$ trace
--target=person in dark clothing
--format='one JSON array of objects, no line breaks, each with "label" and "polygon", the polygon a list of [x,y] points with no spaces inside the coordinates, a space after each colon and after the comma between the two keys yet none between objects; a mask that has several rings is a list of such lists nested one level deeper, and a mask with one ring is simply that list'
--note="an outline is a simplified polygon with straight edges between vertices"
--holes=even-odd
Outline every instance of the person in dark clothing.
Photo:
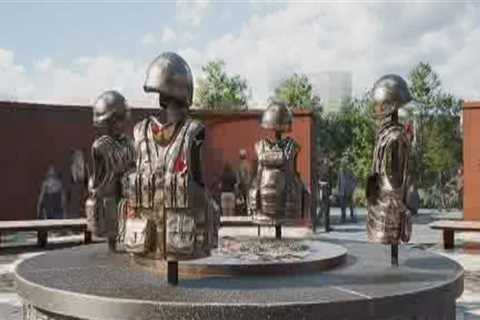
[{"label": "person in dark clothing", "polygon": [[47,172],[45,180],[43,181],[40,193],[37,204],[37,219],[60,219],[64,218],[65,211],[66,207],[66,199],[64,190],[63,185],[59,176],[54,166],[50,165]]},{"label": "person in dark clothing", "polygon": [[338,193],[340,202],[341,212],[341,223],[346,223],[346,216],[347,206],[350,210],[350,217],[353,223],[357,221],[355,213],[354,202],[353,196],[357,185],[357,181],[354,175],[345,163],[339,173],[338,182]]},{"label": "person in dark clothing", "polygon": [[71,156],[69,160],[68,167],[66,168],[63,182],[66,196],[66,201],[67,205],[65,214],[66,218],[80,218],[81,216],[85,216],[84,210],[84,206],[87,195],[88,174],[86,165],[84,155],[82,150],[76,149],[78,150],[72,150]]},{"label": "person in dark clothing", "polygon": [[224,168],[222,176],[222,184],[221,188],[222,192],[221,197],[221,202],[222,212],[224,216],[230,216],[234,215],[235,207],[235,187],[237,183],[237,179],[235,173],[229,163],[227,163]]},{"label": "person in dark clothing", "polygon": [[250,189],[252,178],[252,167],[247,157],[247,153],[245,149],[241,149],[239,154],[240,156],[240,163],[237,170],[236,175],[237,183],[236,188],[236,192],[238,199],[238,204],[239,210],[242,215],[247,215],[247,208],[248,190]]}]

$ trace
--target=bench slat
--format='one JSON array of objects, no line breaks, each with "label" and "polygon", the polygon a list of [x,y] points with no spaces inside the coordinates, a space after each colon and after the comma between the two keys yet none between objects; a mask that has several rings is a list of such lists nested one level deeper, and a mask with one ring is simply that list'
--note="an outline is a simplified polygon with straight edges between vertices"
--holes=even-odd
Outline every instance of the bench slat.
[{"label": "bench slat", "polygon": [[0,221],[0,231],[24,231],[53,230],[67,228],[83,231],[87,227],[86,219],[48,219],[46,220],[20,220],[4,221]]},{"label": "bench slat", "polygon": [[470,231],[474,232],[476,231],[480,232],[480,221],[474,221],[454,220],[440,220],[442,221],[437,221],[430,224],[430,229],[444,230],[446,229],[456,231]]}]

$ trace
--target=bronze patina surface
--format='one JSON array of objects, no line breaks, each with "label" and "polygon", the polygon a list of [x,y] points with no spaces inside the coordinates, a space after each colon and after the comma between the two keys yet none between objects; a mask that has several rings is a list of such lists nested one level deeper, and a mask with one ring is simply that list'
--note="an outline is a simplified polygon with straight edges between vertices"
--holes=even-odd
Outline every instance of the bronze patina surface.
[{"label": "bronze patina surface", "polygon": [[381,77],[375,84],[371,94],[375,105],[375,114],[379,127],[377,132],[371,172],[367,185],[367,202],[368,212],[367,225],[368,237],[371,242],[396,245],[402,242],[409,242],[412,228],[411,215],[406,203],[407,189],[407,179],[409,171],[408,165],[410,144],[403,126],[398,120],[398,109],[411,100],[407,84],[400,76],[391,74]]},{"label": "bronze patina surface", "polygon": [[[240,276],[244,277],[253,276],[265,276],[303,274],[310,272],[318,272],[328,270],[338,266],[346,261],[347,251],[343,246],[321,242],[305,240],[285,239],[280,240],[264,238],[265,239],[233,238],[222,238],[217,249],[212,250],[210,257],[196,260],[180,262],[179,267],[179,274],[183,277],[194,276]],[[159,261],[133,256],[135,262],[153,272],[165,274],[166,270],[166,263]]]},{"label": "bronze patina surface", "polygon": [[216,245],[216,228],[218,224],[213,203],[205,191],[201,159],[202,147],[205,137],[205,128],[202,123],[189,117],[188,111],[192,102],[193,82],[190,68],[184,59],[175,53],[167,52],[158,56],[149,66],[144,87],[144,91],[158,93],[161,111],[165,114],[166,122],[159,121],[161,117],[151,116],[136,124],[133,132],[136,154],[136,169],[124,176],[123,189],[128,206],[135,215],[146,220],[145,231],[145,240],[138,260],[164,260],[175,261],[195,259],[208,256],[211,248]]},{"label": "bronze patina surface", "polygon": [[134,167],[135,153],[132,142],[124,133],[124,127],[128,114],[128,106],[124,97],[116,91],[106,91],[99,96],[93,106],[93,125],[97,128],[99,137],[93,142],[91,149],[91,156],[93,167],[88,186],[89,196],[86,202],[85,209],[89,228],[95,236],[107,237],[111,250],[116,250],[120,248],[118,233],[118,216],[117,208],[122,195],[121,180],[124,173]]},{"label": "bronze patina surface", "polygon": [[249,209],[255,223],[264,224],[280,225],[286,222],[297,220],[305,216],[309,206],[306,188],[300,178],[296,168],[296,160],[300,147],[295,140],[289,137],[282,138],[282,133],[291,131],[292,121],[292,113],[284,103],[272,102],[262,116],[261,125],[265,129],[275,131],[275,140],[263,139],[254,144],[258,162],[257,173],[249,193]]}]

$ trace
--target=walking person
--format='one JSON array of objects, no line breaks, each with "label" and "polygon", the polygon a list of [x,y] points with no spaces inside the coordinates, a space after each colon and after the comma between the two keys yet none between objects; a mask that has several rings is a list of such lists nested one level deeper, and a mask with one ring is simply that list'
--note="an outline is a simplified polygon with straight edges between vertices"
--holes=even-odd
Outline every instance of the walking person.
[{"label": "walking person", "polygon": [[235,186],[237,182],[236,176],[230,164],[226,162],[222,176],[221,187],[222,192],[221,195],[221,202],[222,214],[225,216],[233,216],[235,213]]},{"label": "walking person", "polygon": [[329,155],[326,154],[319,156],[317,163],[317,203],[316,214],[314,224],[316,229],[316,224],[320,223],[324,226],[325,232],[331,231],[330,224],[330,196],[331,194],[330,189],[331,171],[332,167]]},{"label": "walking person", "polygon": [[57,171],[53,165],[50,165],[47,171],[46,177],[42,184],[40,193],[38,198],[37,207],[37,219],[63,219],[65,214],[66,204],[66,199],[63,185],[59,175]]},{"label": "walking person", "polygon": [[247,215],[247,207],[248,191],[250,187],[252,178],[252,167],[250,163],[247,158],[247,153],[245,149],[241,149],[239,153],[240,163],[238,169],[236,173],[236,182],[237,180],[236,188],[236,192],[239,199],[239,208],[242,215]]},{"label": "walking person", "polygon": [[83,151],[79,149],[72,150],[68,165],[65,171],[64,180],[64,185],[66,197],[66,209],[65,216],[66,218],[75,219],[85,216],[84,206],[88,193],[87,187],[88,183],[88,174]]},{"label": "walking person", "polygon": [[351,170],[346,163],[346,160],[342,164],[341,169],[339,173],[338,184],[338,192],[341,210],[341,223],[346,223],[346,217],[347,205],[350,210],[350,217],[352,222],[357,222],[354,206],[354,201],[353,197],[357,184],[357,180]]}]

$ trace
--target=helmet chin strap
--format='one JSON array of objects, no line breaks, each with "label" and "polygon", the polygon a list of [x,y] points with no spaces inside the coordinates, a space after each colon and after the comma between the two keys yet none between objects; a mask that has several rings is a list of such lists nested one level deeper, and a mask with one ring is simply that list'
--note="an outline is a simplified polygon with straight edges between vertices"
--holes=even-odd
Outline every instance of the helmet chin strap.
[{"label": "helmet chin strap", "polygon": [[392,123],[398,123],[398,109],[395,109],[394,111],[387,113],[384,114],[380,116],[376,116],[375,119],[376,117],[377,126],[381,127],[387,124]]},{"label": "helmet chin strap", "polygon": [[182,121],[186,118],[187,114],[187,109],[185,108],[179,108],[175,106],[170,106],[169,104],[166,109],[166,118],[167,124],[174,124]]},{"label": "helmet chin strap", "polygon": [[398,114],[398,111],[402,105],[398,103],[384,103],[380,105],[379,104],[380,110],[377,110],[378,106],[376,108],[373,114],[374,118],[375,118],[380,121],[384,121],[384,119],[388,119],[392,117],[393,115]]}]

